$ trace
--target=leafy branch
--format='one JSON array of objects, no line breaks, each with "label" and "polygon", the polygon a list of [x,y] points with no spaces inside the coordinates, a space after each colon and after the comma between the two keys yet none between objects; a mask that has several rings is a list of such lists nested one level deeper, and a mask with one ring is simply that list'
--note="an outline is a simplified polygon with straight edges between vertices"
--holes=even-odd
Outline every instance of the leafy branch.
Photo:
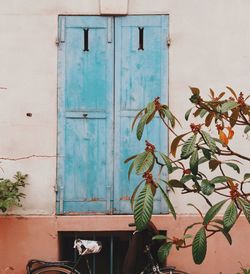
[{"label": "leafy branch", "polygon": [[[244,192],[244,185],[250,182],[250,173],[242,174],[242,180],[238,180],[227,175],[228,168],[241,175],[239,159],[250,163],[250,157],[233,150],[229,144],[234,137],[235,127],[243,127],[244,135],[250,131],[250,107],[247,101],[250,97],[245,97],[241,91],[238,95],[231,87],[227,87],[227,93],[223,92],[218,95],[210,88],[210,100],[202,99],[199,88],[191,87],[192,95],[190,99],[194,106],[186,112],[185,117],[187,122],[192,112],[194,118],[203,119],[202,123],[190,122],[190,130],[179,135],[175,132],[175,126],[180,123],[166,104],[161,104],[159,96],[138,113],[133,122],[132,129],[136,126],[136,139],[141,140],[145,127],[153,121],[155,117],[159,116],[165,127],[175,136],[170,146],[170,154],[168,155],[164,152],[158,151],[154,144],[146,140],[145,150],[129,158],[125,162],[130,162],[129,175],[133,172],[142,177],[131,198],[131,204],[134,214],[135,222],[138,230],[145,229],[152,216],[155,194],[160,192],[169,209],[170,213],[176,218],[176,213],[173,205],[167,194],[167,189],[174,192],[175,188],[179,188],[182,194],[194,193],[203,197],[210,208],[204,216],[199,208],[192,204],[200,216],[202,221],[191,225],[186,228],[182,237],[164,238],[166,241],[158,251],[160,260],[164,260],[174,246],[178,249],[192,247],[193,260],[197,264],[202,263],[205,259],[207,247],[207,239],[218,233],[222,233],[231,245],[232,241],[229,233],[242,212],[250,224],[250,203],[249,199],[250,193]],[[213,205],[210,201],[210,196],[215,193],[224,199]],[[186,232],[198,226],[200,226],[194,237]],[[169,180],[166,176],[162,176],[162,172],[165,168],[174,179]],[[219,220],[217,216],[224,206],[223,218]],[[208,175],[202,172],[204,165],[210,171]],[[157,179],[153,175],[156,167],[159,167]],[[210,175],[216,170],[222,174],[215,176]],[[210,135],[213,131],[217,132],[217,136]],[[192,243],[188,242],[192,238]]]}]

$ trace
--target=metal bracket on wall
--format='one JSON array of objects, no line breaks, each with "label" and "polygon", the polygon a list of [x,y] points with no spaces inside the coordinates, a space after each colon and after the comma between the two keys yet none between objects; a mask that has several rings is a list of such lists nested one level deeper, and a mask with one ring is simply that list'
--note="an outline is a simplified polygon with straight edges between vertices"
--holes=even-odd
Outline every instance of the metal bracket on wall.
[{"label": "metal bracket on wall", "polygon": [[59,43],[64,43],[65,41],[65,17],[61,17],[59,23],[59,27],[58,36],[56,40],[56,45],[58,46],[61,44]]},{"label": "metal bracket on wall", "polygon": [[169,48],[171,44],[171,39],[169,35],[167,38],[167,39],[166,43]]}]

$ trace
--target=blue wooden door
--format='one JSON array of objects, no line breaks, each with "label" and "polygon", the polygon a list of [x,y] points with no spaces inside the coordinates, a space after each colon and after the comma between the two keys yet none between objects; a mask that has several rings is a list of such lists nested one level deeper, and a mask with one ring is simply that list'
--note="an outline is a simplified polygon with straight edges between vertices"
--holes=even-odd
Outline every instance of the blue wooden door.
[{"label": "blue wooden door", "polygon": [[113,66],[114,54],[111,29],[112,22],[111,18],[95,16],[61,16],[60,25],[59,71],[59,119],[58,178],[59,186],[58,207],[59,213],[68,212],[98,212],[102,213],[110,211],[111,189],[113,185],[113,159],[112,155],[113,137],[112,129],[113,117]]},{"label": "blue wooden door", "polygon": [[[131,213],[129,199],[138,179],[134,176],[129,183],[127,179],[127,166],[122,163],[127,157],[144,148],[144,142],[138,142],[134,134],[131,134],[131,124],[134,116],[147,102],[160,95],[166,102],[167,88],[167,35],[168,27],[167,16],[139,16],[115,17],[85,16],[59,16],[59,76],[58,91],[59,95],[58,122],[58,187],[57,204],[59,213],[111,213],[124,214]],[[166,149],[167,139],[159,125],[159,121],[155,121],[143,137],[160,146],[162,150]],[[160,213],[165,210],[162,206],[160,198],[156,197],[155,213]]]},{"label": "blue wooden door", "polygon": [[[115,23],[115,51],[116,55],[115,72],[115,92],[116,90],[115,113],[116,124],[115,131],[115,157],[114,208],[114,212],[121,213],[131,213],[130,204],[130,198],[135,187],[142,178],[133,174],[129,183],[128,180],[128,165],[124,165],[124,159],[143,151],[145,147],[145,139],[156,145],[162,151],[166,151],[167,145],[167,137],[165,131],[161,125],[159,119],[156,119],[146,130],[141,141],[137,141],[135,132],[131,135],[131,128],[132,122],[136,114],[149,102],[160,96],[162,101],[166,103],[167,91],[167,39],[168,25],[167,16],[129,16],[119,18]],[[154,213],[167,212],[159,196],[156,196],[154,206]]]}]

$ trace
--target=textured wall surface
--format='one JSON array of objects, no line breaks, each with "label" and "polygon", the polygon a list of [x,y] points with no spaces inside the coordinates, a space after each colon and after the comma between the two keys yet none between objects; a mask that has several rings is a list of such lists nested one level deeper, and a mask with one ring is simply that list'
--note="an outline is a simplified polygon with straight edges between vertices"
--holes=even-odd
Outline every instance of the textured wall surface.
[{"label": "textured wall surface", "polygon": [[[0,177],[10,177],[18,170],[29,175],[29,184],[25,190],[27,197],[23,203],[23,208],[14,209],[11,213],[25,215],[45,215],[41,217],[0,217],[0,273],[22,274],[27,260],[33,257],[55,260],[58,254],[57,232],[61,230],[117,229],[127,230],[128,217],[121,217],[121,226],[114,220],[103,219],[97,228],[95,217],[71,217],[67,218],[55,217],[56,154],[57,148],[57,39],[58,15],[97,15],[101,14],[99,1],[95,0],[0,0],[0,85],[7,88],[0,91],[0,133],[0,158],[10,158],[1,160],[0,165],[4,172]],[[230,85],[236,90],[250,91],[250,33],[249,0],[190,0],[186,1],[176,0],[130,0],[128,7],[128,14],[169,14],[171,45],[169,49],[169,106],[184,123],[183,105],[189,108],[187,100],[190,95],[188,86],[197,86],[206,92],[210,87],[219,91],[224,90],[226,85]],[[194,274],[235,274],[240,267],[238,260],[244,265],[249,263],[248,247],[250,243],[249,234],[249,226],[242,217],[233,231],[233,246],[229,248],[228,243],[220,236],[209,240],[208,256],[203,266],[195,266],[192,261],[190,250],[172,254],[168,262]],[[161,227],[166,227],[171,235],[178,236],[186,225],[197,219],[195,215],[186,215],[193,212],[185,205],[191,200],[186,196],[177,195],[172,197],[180,216],[176,223],[171,216],[154,220]],[[249,141],[242,141],[242,134],[238,134],[233,144],[234,149],[245,151],[249,146]],[[108,0],[109,5],[106,10],[115,12],[117,0]],[[205,211],[206,207],[204,201],[196,199],[196,203]],[[26,158],[17,162],[9,159]],[[243,166],[242,170],[247,170],[248,166]],[[32,113],[31,117],[25,114]]]},{"label": "textured wall surface", "polygon": [[[82,1],[78,0],[66,1],[47,0],[43,1],[20,0],[12,0],[6,1],[0,0],[0,31],[1,35],[0,52],[0,85],[8,89],[0,91],[0,107],[1,111],[0,122],[1,137],[0,144],[0,157],[18,158],[32,155],[51,156],[38,158],[36,157],[14,162],[3,160],[1,166],[5,172],[3,176],[12,176],[16,169],[29,174],[29,184],[26,188],[27,197],[24,202],[24,209],[15,209],[13,213],[28,214],[53,214],[55,207],[56,158],[57,118],[57,47],[55,42],[57,38],[57,20],[59,14],[100,14],[100,1]],[[250,23],[248,13],[250,2],[245,0],[202,1],[190,0],[185,2],[181,1],[162,0],[150,1],[135,0],[128,3],[128,14],[169,14],[171,45],[169,49],[169,101],[170,107],[183,122],[183,105],[189,106],[188,102],[189,92],[188,86],[198,86],[206,92],[210,87],[220,91],[224,89],[226,85],[230,85],[237,90],[248,90],[250,86],[249,82],[250,60],[250,31],[247,27]],[[191,210],[185,206],[187,198],[178,196],[173,197],[178,212],[187,214]],[[244,150],[248,143],[235,142],[235,148]],[[118,2],[108,0],[109,9]],[[25,116],[28,112],[32,113],[32,117]],[[201,200],[200,205],[205,208]]]}]

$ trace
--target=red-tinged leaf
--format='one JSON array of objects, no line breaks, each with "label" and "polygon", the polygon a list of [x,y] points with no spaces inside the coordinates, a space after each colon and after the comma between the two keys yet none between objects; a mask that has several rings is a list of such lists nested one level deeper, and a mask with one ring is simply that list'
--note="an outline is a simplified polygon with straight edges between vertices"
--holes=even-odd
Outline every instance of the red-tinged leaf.
[{"label": "red-tinged leaf", "polygon": [[190,87],[191,90],[194,95],[199,95],[200,94],[200,90],[198,88],[194,87]]},{"label": "red-tinged leaf", "polygon": [[221,162],[215,159],[211,159],[209,162],[209,170],[210,168],[212,172],[213,171],[219,166]]},{"label": "red-tinged leaf", "polygon": [[231,87],[227,86],[226,88],[230,91],[236,100],[237,100],[237,96],[235,92]]},{"label": "red-tinged leaf", "polygon": [[214,98],[215,97],[215,93],[210,87],[209,91],[210,90],[211,97]]},{"label": "red-tinged leaf", "polygon": [[193,114],[194,117],[197,117],[200,113],[202,109],[201,110],[200,108],[196,110]]},{"label": "red-tinged leaf", "polygon": [[239,108],[235,108],[237,109],[233,110],[231,115],[229,119],[231,127],[234,127],[236,123],[239,116],[240,110]]},{"label": "red-tinged leaf", "polygon": [[205,122],[206,127],[209,127],[212,121],[215,116],[215,113],[214,112],[210,112],[206,117]]},{"label": "red-tinged leaf", "polygon": [[225,94],[225,92],[221,92],[218,96],[218,100],[220,100]]},{"label": "red-tinged leaf", "polygon": [[228,138],[225,133],[221,130],[219,130],[219,137],[222,142],[226,145],[227,145],[229,140],[228,139]]},{"label": "red-tinged leaf", "polygon": [[228,131],[228,139],[231,140],[233,138],[234,134],[234,132],[231,127],[226,127],[226,128]]},{"label": "red-tinged leaf", "polygon": [[125,160],[124,163],[127,163],[133,159],[136,158],[137,155],[134,155],[130,157]]},{"label": "red-tinged leaf", "polygon": [[140,110],[135,117],[132,124],[132,131],[137,120],[145,109],[145,108],[141,110]]},{"label": "red-tinged leaf", "polygon": [[156,111],[154,111],[148,118],[146,122],[146,124],[149,124],[153,119],[155,115]]},{"label": "red-tinged leaf", "polygon": [[188,134],[187,132],[186,134],[178,135],[180,136],[174,137],[176,138],[172,141],[170,150],[172,155],[175,157],[176,155],[177,148],[180,142],[184,136]]}]

